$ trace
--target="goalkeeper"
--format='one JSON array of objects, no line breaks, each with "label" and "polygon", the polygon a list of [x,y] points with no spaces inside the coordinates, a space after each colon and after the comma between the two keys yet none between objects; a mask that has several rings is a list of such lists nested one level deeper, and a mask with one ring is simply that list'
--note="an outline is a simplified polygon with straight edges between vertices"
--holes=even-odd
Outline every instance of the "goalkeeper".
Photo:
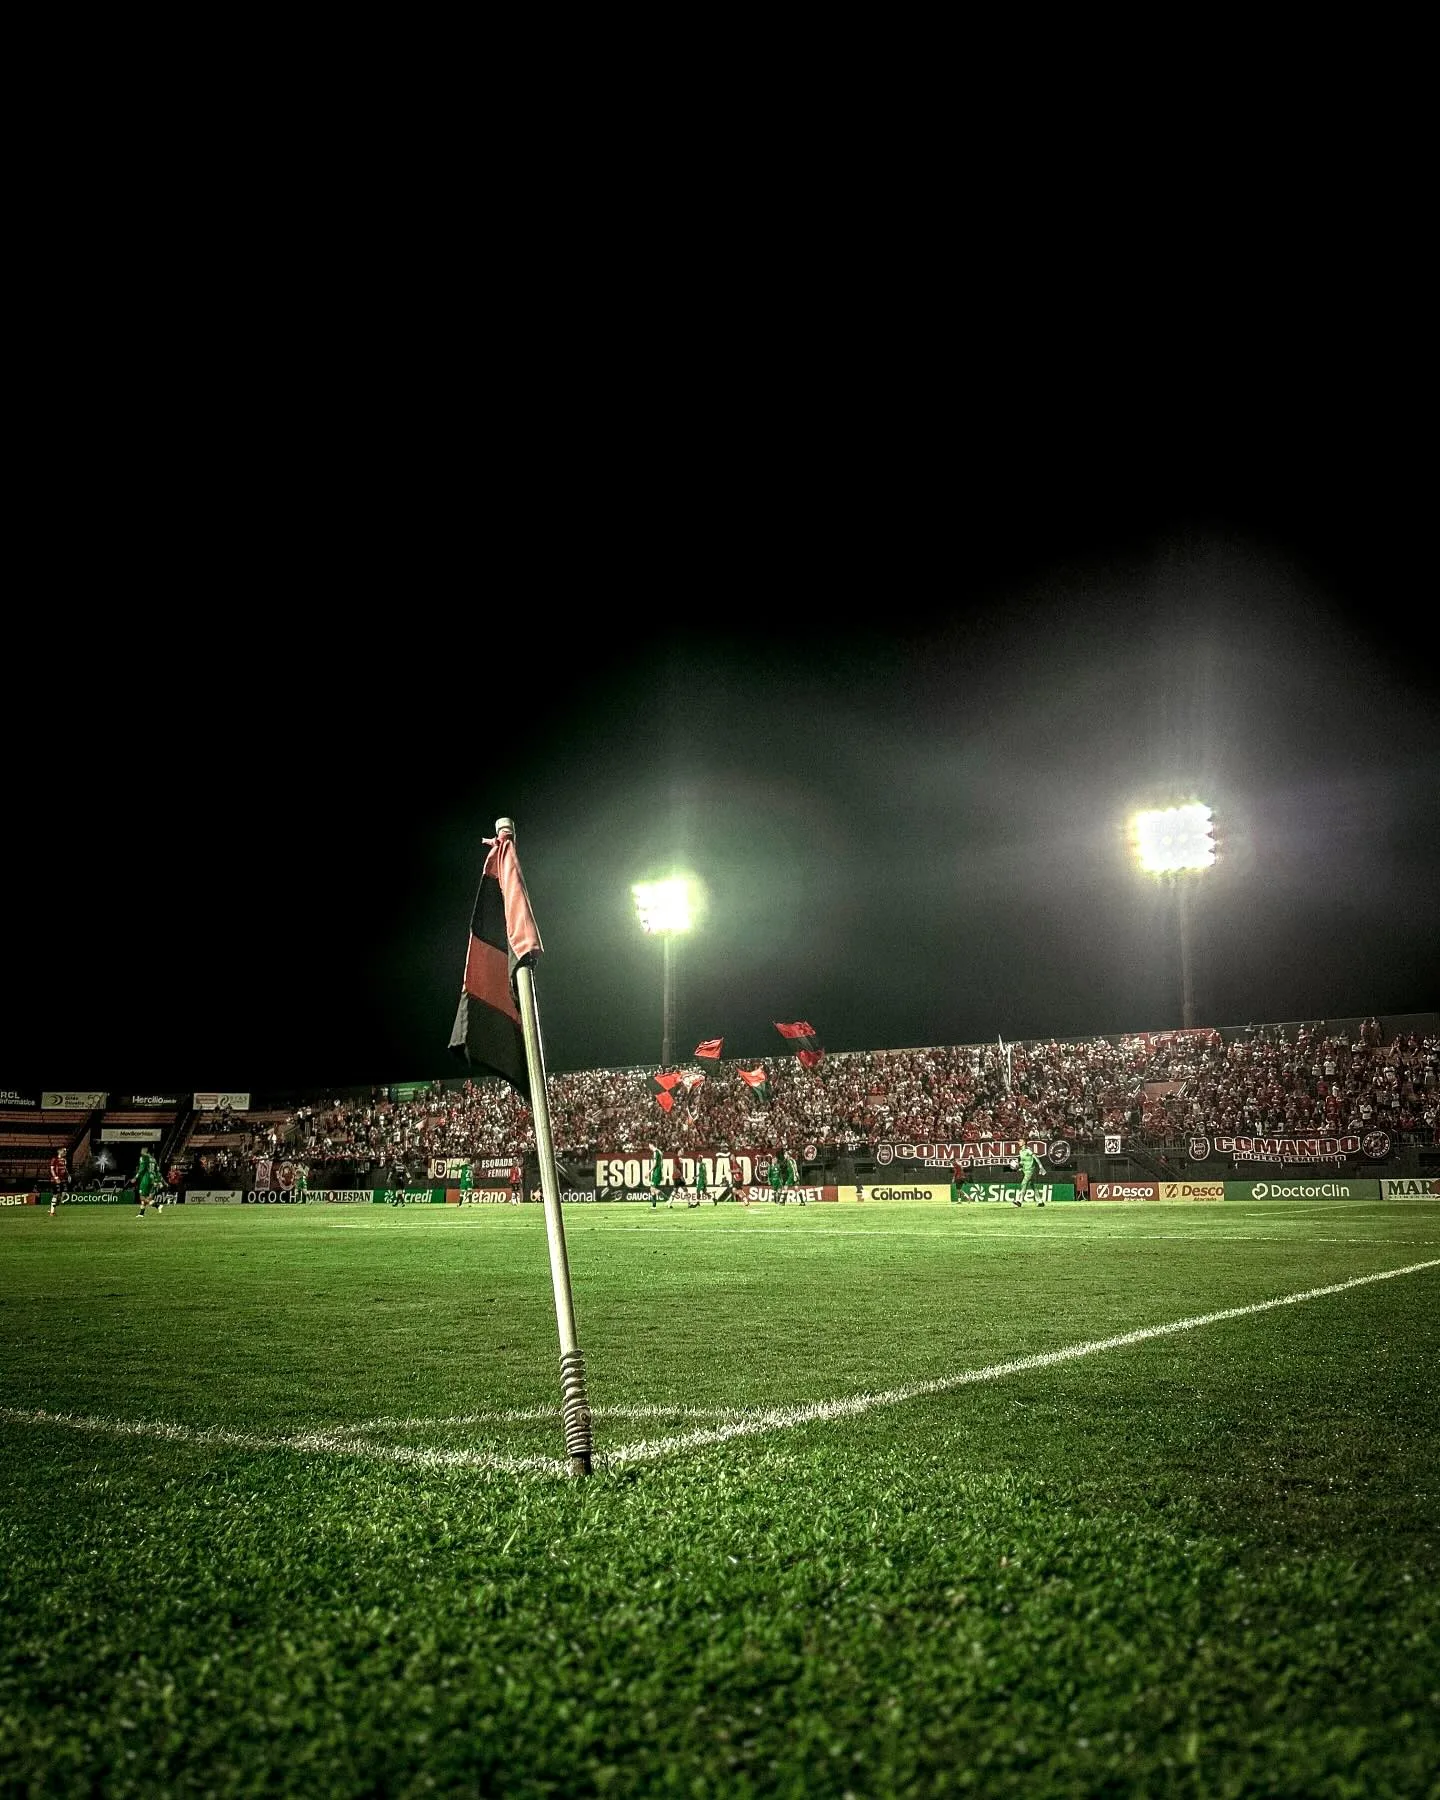
[{"label": "goalkeeper", "polygon": [[[1028,1143],[1022,1141],[1019,1152],[1021,1179],[1018,1190],[1014,1198],[1014,1204],[1018,1207],[1023,1205],[1026,1192],[1035,1184],[1036,1176],[1045,1174],[1043,1162]],[[1035,1200],[1035,1205],[1044,1207],[1045,1203],[1043,1185]]]}]

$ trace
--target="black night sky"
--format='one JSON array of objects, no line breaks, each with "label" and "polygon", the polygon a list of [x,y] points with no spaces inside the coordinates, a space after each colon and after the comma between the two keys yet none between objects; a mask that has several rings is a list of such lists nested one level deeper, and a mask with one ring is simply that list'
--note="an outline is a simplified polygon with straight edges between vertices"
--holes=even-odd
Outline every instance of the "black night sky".
[{"label": "black night sky", "polygon": [[[661,952],[634,921],[631,882],[682,867],[704,884],[707,910],[678,957],[675,1057],[718,1035],[728,1057],[781,1055],[774,1020],[807,1018],[829,1051],[1163,1028],[1182,1022],[1174,896],[1135,870],[1124,829],[1134,808],[1199,797],[1214,806],[1222,858],[1196,891],[1193,938],[1197,1022],[1220,1025],[1440,1009],[1433,508],[1378,375],[1353,373],[1341,397],[1302,378],[1234,385],[1175,370],[1125,386],[950,382],[942,397],[772,403],[693,384],[624,423],[577,399],[514,430],[450,426],[425,442],[360,419],[265,438],[266,457],[191,470],[177,452],[163,498],[87,476],[101,522],[29,594],[41,635],[31,692],[11,695],[1,1082],[134,1092],[346,1086],[462,1073],[446,1051],[485,836],[509,814],[546,949],[537,986],[550,1070],[659,1063]],[[110,595],[82,614],[70,575]]]}]

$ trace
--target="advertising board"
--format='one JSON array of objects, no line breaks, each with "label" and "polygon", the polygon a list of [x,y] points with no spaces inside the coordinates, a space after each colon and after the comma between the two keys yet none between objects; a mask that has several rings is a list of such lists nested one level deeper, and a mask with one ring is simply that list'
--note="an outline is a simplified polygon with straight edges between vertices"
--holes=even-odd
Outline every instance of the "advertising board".
[{"label": "advertising board", "polygon": [[1067,1203],[1075,1201],[1076,1195],[1073,1183],[1033,1183],[1025,1190],[1016,1182],[962,1182],[956,1189],[956,1198],[961,1203],[1014,1203],[1018,1197],[1028,1202]]},{"label": "advertising board", "polygon": [[1225,1199],[1230,1200],[1378,1200],[1381,1196],[1381,1184],[1377,1178],[1348,1178],[1335,1176],[1307,1179],[1295,1177],[1246,1181],[1229,1180],[1225,1182]]},{"label": "advertising board", "polygon": [[950,1202],[952,1185],[948,1182],[908,1181],[856,1183],[855,1194],[857,1201],[865,1203],[899,1203]]},{"label": "advertising board", "polygon": [[1091,1200],[1097,1202],[1115,1202],[1158,1201],[1160,1184],[1157,1180],[1096,1180],[1091,1182]]}]

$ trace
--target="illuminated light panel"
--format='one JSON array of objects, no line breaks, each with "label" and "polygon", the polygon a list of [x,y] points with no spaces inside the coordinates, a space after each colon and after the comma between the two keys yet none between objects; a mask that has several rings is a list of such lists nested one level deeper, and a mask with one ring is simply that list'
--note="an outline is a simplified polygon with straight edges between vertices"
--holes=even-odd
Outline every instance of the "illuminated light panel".
[{"label": "illuminated light panel", "polygon": [[1183,806],[1137,814],[1132,827],[1141,868],[1146,872],[1159,874],[1206,869],[1216,861],[1212,810],[1202,803],[1191,803]]},{"label": "illuminated light panel", "polygon": [[672,878],[664,881],[635,884],[632,888],[638,916],[643,929],[648,933],[656,934],[688,931],[692,924],[692,904],[690,883],[682,878]]}]

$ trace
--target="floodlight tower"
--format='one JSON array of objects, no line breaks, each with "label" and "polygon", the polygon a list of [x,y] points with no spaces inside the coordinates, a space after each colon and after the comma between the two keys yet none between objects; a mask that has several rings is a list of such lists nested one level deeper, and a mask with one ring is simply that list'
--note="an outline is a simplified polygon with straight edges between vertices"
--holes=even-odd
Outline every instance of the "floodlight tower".
[{"label": "floodlight tower", "polygon": [[634,884],[632,891],[640,924],[647,934],[661,937],[663,951],[662,1067],[671,1067],[674,1024],[674,965],[677,952],[677,937],[691,928],[693,915],[691,883],[685,877],[675,876],[661,881]]},{"label": "floodlight tower", "polygon": [[1183,1024],[1187,1029],[1195,1024],[1190,931],[1191,886],[1199,875],[1215,863],[1214,816],[1209,805],[1194,801],[1167,809],[1137,813],[1130,830],[1141,870],[1157,877],[1171,879],[1176,895],[1179,932]]}]

